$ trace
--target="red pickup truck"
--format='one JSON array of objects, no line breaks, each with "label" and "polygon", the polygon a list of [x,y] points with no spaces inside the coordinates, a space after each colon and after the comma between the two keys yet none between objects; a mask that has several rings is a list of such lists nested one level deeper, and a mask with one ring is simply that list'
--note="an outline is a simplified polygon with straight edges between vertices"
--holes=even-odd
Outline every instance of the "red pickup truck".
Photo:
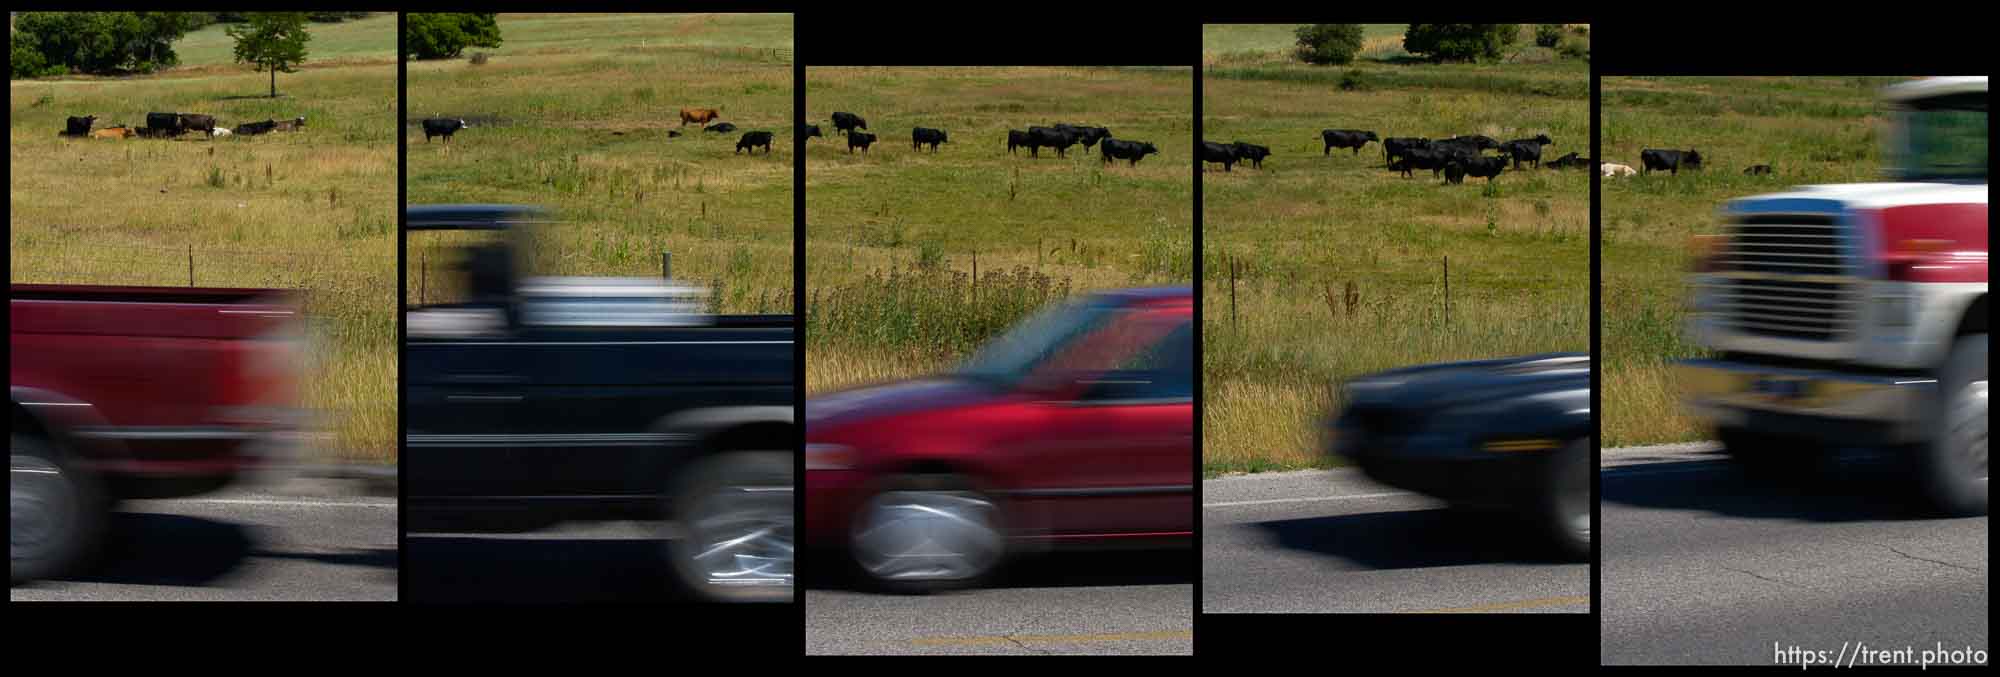
[{"label": "red pickup truck", "polygon": [[290,293],[266,289],[172,288],[14,284],[10,289],[10,392],[13,414],[10,444],[10,570],[12,583],[61,575],[81,567],[97,545],[107,514],[119,499],[181,497],[219,489],[281,448],[298,413],[294,395],[300,359],[298,306]]}]

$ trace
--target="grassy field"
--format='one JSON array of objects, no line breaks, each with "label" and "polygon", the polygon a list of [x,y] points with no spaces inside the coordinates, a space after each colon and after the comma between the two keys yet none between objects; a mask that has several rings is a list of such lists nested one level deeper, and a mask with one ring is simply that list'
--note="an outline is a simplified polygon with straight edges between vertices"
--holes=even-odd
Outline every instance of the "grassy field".
[{"label": "grassy field", "polygon": [[[1880,88],[1900,78],[1607,77],[1603,79],[1602,146],[1605,160],[1638,167],[1641,148],[1695,149],[1703,154],[1706,171],[1605,180],[1602,189],[1603,444],[1613,446],[1703,439],[1710,434],[1684,415],[1665,366],[1669,360],[1701,354],[1682,335],[1686,256],[1692,236],[1716,231],[1715,211],[1727,199],[1781,190],[1795,185],[1875,180],[1878,175],[1879,118],[1875,98]],[[1741,170],[1755,164],[1772,164],[1777,174],[1769,177],[1746,177]]]},{"label": "grassy field", "polygon": [[[1326,464],[1316,424],[1336,406],[1333,385],[1350,376],[1412,364],[1557,351],[1583,351],[1589,348],[1589,172],[1509,168],[1490,185],[1478,178],[1452,186],[1421,172],[1407,179],[1385,169],[1380,144],[1322,155],[1322,128],[1374,129],[1381,137],[1482,134],[1505,140],[1545,133],[1555,139],[1546,156],[1589,151],[1588,69],[1581,60],[1490,65],[1439,65],[1365,61],[1355,63],[1363,87],[1344,91],[1334,83],[1346,70],[1305,66],[1289,59],[1290,31],[1233,26],[1209,29],[1209,54],[1226,53],[1204,72],[1203,137],[1214,142],[1247,141],[1272,148],[1262,170],[1212,168],[1203,175],[1204,474],[1288,469]],[[1268,49],[1251,50],[1253,35],[1264,35]]]},{"label": "grassy field", "polygon": [[[469,59],[411,62],[408,68],[408,197],[410,204],[496,202],[544,205],[563,223],[550,231],[539,254],[546,274],[658,276],[661,252],[672,252],[675,276],[711,285],[721,312],[792,312],[793,213],[791,15],[692,15],[501,15],[498,19],[504,43],[482,65]],[[733,154],[740,133],[704,133],[695,125],[679,127],[681,107],[716,107],[740,129],[776,132],[770,153]],[[421,267],[445,261],[451,237],[423,233],[410,238],[408,301],[439,301],[419,298]],[[450,140],[426,142],[419,121],[432,116],[462,118],[473,125]]]},{"label": "grassy field", "polygon": [[[394,63],[398,43],[396,12],[380,12],[364,18],[336,23],[308,23],[312,38],[307,48],[314,60],[321,67],[351,63]],[[229,24],[213,24],[187,34],[174,45],[183,69],[233,65],[234,42],[224,31]],[[280,83],[287,75],[280,73]]]},{"label": "grassy field", "polygon": [[[371,62],[348,59],[331,66],[320,63],[322,45],[394,41],[393,21],[371,20],[347,24],[311,26],[316,36],[337,33],[343,37],[314,42],[304,70],[279,76],[280,99],[266,99],[267,76],[233,64],[201,62],[204,47],[179,46],[191,65],[144,77],[35,80],[10,82],[10,280],[17,282],[162,285],[189,285],[190,256],[196,285],[308,289],[307,310],[317,318],[321,347],[304,397],[327,414],[335,436],[327,453],[349,460],[384,461],[395,458],[395,335],[396,73],[393,57]],[[71,140],[57,137],[66,116],[96,114],[99,126],[142,125],[147,111],[204,112],[225,124],[306,115],[311,125],[303,133],[220,139]],[[364,36],[368,26],[384,35]]]},{"label": "grassy field", "polygon": [[[841,136],[810,140],[806,157],[808,326],[807,389],[812,392],[925,372],[948,365],[1037,307],[1083,290],[1192,281],[1192,72],[1186,68],[807,68],[807,118],[831,133],[830,116],[837,111],[860,114],[881,138],[870,152],[849,154]],[[1007,130],[1062,123],[1108,126],[1115,138],[1152,142],[1160,151],[1135,165],[1107,164],[1076,146],[1064,160],[1045,150],[1039,160],[1006,152]],[[951,140],[936,153],[912,151],[909,132],[915,125],[943,129]]]}]

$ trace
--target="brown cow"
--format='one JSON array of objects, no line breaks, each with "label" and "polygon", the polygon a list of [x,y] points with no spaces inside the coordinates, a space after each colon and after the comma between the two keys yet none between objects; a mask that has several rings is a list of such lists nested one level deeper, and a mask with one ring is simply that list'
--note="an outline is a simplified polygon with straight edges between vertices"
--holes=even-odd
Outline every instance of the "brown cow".
[{"label": "brown cow", "polygon": [[303,115],[291,120],[276,121],[274,129],[277,131],[297,131],[306,126],[306,119]]},{"label": "brown cow", "polygon": [[692,123],[705,124],[715,120],[719,117],[719,108],[681,108],[680,113],[682,126]]},{"label": "brown cow", "polygon": [[91,131],[90,135],[94,138],[103,138],[118,139],[131,138],[136,136],[136,131],[128,127],[119,126]]}]

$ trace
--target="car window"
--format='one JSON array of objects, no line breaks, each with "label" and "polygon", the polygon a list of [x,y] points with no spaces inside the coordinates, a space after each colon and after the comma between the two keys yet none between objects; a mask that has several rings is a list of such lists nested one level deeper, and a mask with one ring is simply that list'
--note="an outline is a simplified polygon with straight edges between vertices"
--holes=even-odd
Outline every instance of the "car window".
[{"label": "car window", "polygon": [[1133,354],[1113,371],[1103,374],[1082,398],[1095,401],[1114,400],[1146,400],[1191,398],[1193,376],[1192,321],[1181,319],[1157,341]]}]

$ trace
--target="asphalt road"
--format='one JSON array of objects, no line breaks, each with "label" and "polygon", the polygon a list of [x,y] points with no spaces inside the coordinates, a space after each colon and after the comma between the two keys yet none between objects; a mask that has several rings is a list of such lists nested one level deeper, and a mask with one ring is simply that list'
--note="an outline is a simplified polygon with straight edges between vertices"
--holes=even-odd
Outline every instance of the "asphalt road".
[{"label": "asphalt road", "polygon": [[566,603],[655,604],[697,601],[675,578],[664,558],[665,541],[659,538],[658,525],[642,522],[573,522],[521,533],[408,533],[404,543],[407,560],[403,599],[415,603]]},{"label": "asphalt road", "polygon": [[1454,513],[1437,501],[1372,483],[1352,468],[1232,476],[1204,481],[1202,492],[1202,613],[1293,613],[1506,612],[1587,613],[1590,609],[1590,566],[1554,558],[1508,514]]},{"label": "asphalt road", "polygon": [[917,596],[876,594],[856,590],[852,579],[830,574],[806,578],[806,651],[807,655],[1016,654],[1187,655],[1193,652],[1193,553],[1185,548],[1177,550],[1050,554],[1017,560],[982,589]]},{"label": "asphalt road", "polygon": [[1606,449],[1602,457],[1602,661],[1606,664],[1798,664],[1803,659],[1866,665],[1858,650],[1910,650],[1909,660],[1921,660],[1924,649],[1988,649],[1987,518],[1944,519],[1926,515],[1892,465],[1882,459],[1851,456],[1832,460],[1792,481],[1759,484],[1741,476],[1706,444]]},{"label": "asphalt road", "polygon": [[68,579],[33,582],[10,590],[10,600],[138,601],[245,600],[358,600],[391,601],[397,599],[397,513],[394,498],[322,493],[279,492],[275,489],[242,489],[192,498],[128,502],[113,516],[98,567]]}]

